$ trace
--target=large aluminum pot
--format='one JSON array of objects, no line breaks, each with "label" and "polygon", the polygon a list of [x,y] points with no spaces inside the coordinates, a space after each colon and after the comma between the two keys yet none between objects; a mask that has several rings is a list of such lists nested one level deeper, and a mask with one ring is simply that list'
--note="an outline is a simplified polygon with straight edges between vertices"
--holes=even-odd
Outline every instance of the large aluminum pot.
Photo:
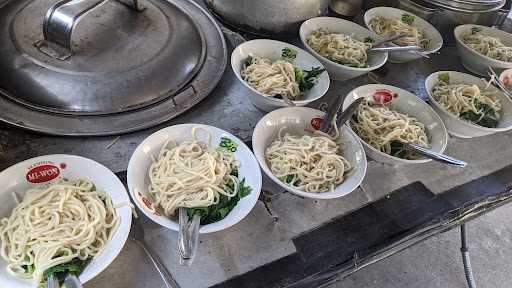
[{"label": "large aluminum pot", "polygon": [[455,40],[453,32],[456,26],[467,24],[476,24],[486,26],[494,26],[501,27],[510,11],[510,5],[504,6],[505,0],[482,0],[478,1],[470,0],[460,0],[456,1],[446,0],[398,0],[399,3],[398,8],[408,11],[417,15],[432,23],[439,31],[443,36],[444,40],[448,45],[455,44]]},{"label": "large aluminum pot", "polygon": [[236,29],[262,35],[289,34],[297,33],[302,22],[311,18],[326,15],[328,11],[329,0],[205,0],[208,7],[223,21]]}]

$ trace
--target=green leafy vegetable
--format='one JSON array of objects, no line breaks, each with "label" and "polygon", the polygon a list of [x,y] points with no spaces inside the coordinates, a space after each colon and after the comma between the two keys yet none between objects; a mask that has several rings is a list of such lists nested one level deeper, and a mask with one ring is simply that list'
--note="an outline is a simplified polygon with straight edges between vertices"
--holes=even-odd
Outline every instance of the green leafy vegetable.
[{"label": "green leafy vegetable", "polygon": [[297,83],[298,81],[300,91],[304,92],[310,90],[315,84],[315,80],[317,76],[318,76],[326,70],[319,67],[312,68],[311,70],[304,70],[294,67],[295,72],[295,76]]},{"label": "green leafy vegetable", "polygon": [[65,276],[68,274],[72,274],[79,275],[88,264],[90,260],[82,260],[75,258],[69,262],[57,265],[50,268],[43,272],[43,276],[46,280],[50,275],[54,274],[57,278],[61,286],[64,281]]},{"label": "green leafy vegetable", "polygon": [[366,37],[364,40],[365,43],[373,43],[376,41],[374,39],[370,37]]},{"label": "green leafy vegetable", "polygon": [[286,178],[285,182],[289,184],[292,184],[294,182],[295,176],[293,175],[288,175]]},{"label": "green leafy vegetable", "polygon": [[447,84],[449,84],[450,80],[450,78],[449,73],[443,73],[438,75],[438,80]]},{"label": "green leafy vegetable", "polygon": [[411,159],[409,154],[412,154],[404,148],[404,145],[396,141],[395,142],[391,142],[390,147],[391,145],[390,155],[400,158],[405,159]]},{"label": "green leafy vegetable", "polygon": [[358,65],[360,64],[348,63],[339,63],[341,64],[349,67],[362,68],[367,68],[368,66],[368,64]]},{"label": "green leafy vegetable", "polygon": [[25,265],[22,266],[25,271],[29,274],[33,274],[34,270],[35,272],[35,267],[33,264],[29,266]]},{"label": "green leafy vegetable", "polygon": [[489,128],[496,128],[499,123],[496,111],[490,106],[484,103],[478,102],[480,101],[475,101],[475,107],[484,114],[477,114],[472,111],[468,111],[461,114],[460,117],[466,120],[468,120],[478,125]]},{"label": "green leafy vegetable", "polygon": [[471,34],[476,34],[482,31],[483,30],[479,27],[472,27],[471,30]]},{"label": "green leafy vegetable", "polygon": [[402,21],[403,22],[409,25],[413,24],[415,20],[415,17],[409,14],[403,14],[401,19]]},{"label": "green leafy vegetable", "polygon": [[245,66],[246,67],[247,67],[255,63],[255,58],[251,56],[248,56],[245,60],[244,62]]},{"label": "green leafy vegetable", "polygon": [[354,113],[351,117],[351,121],[355,123],[359,123],[359,119],[357,113]]},{"label": "green leafy vegetable", "polygon": [[286,48],[282,49],[282,57],[285,58],[292,60],[296,59],[297,55],[297,51],[293,49],[289,48]]},{"label": "green leafy vegetable", "polygon": [[328,58],[332,61],[339,64],[349,67],[361,68],[365,68],[369,67],[367,63],[363,64],[359,64],[351,63],[344,62],[337,59]]},{"label": "green leafy vegetable", "polygon": [[[245,197],[251,193],[252,188],[245,184],[245,178],[239,184],[239,188],[236,195],[230,198],[224,195],[221,195],[217,204],[208,207],[192,208],[187,208],[187,214],[190,220],[195,214],[199,214],[201,217],[200,223],[203,225],[213,223],[219,221],[223,219],[232,211],[241,198]],[[226,189],[233,191],[234,187],[234,183],[231,182],[226,185]],[[234,169],[231,173],[232,176],[238,177],[238,170]]]}]

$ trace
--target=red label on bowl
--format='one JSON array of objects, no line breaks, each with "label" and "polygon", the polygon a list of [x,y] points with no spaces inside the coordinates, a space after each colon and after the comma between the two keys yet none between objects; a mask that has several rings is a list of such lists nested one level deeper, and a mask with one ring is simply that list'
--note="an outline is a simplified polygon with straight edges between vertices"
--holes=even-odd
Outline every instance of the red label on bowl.
[{"label": "red label on bowl", "polygon": [[321,127],[323,120],[322,118],[316,117],[318,118],[313,118],[311,121],[311,125],[315,130],[319,130]]},{"label": "red label on bowl", "polygon": [[46,164],[38,166],[37,166],[29,170],[26,176],[26,180],[29,182],[34,183],[42,183],[47,182],[56,178],[60,175],[60,171],[58,167],[50,164]]},{"label": "red label on bowl", "polygon": [[394,98],[398,97],[398,94],[393,92],[393,91],[385,89],[378,89],[373,95],[373,100],[375,104],[385,104],[391,102],[393,99]]}]

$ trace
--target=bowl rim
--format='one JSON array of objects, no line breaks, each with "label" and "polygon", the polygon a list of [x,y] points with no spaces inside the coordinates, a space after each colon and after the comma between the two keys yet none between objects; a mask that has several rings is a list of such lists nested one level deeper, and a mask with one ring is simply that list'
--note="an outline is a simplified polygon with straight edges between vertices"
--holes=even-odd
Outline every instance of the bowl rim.
[{"label": "bowl rim", "polygon": [[[393,10],[412,15],[418,19],[420,19],[420,24],[438,36],[440,43],[431,49],[425,50],[422,52],[426,54],[431,54],[437,52],[442,48],[444,44],[444,40],[441,34],[436,27],[435,27],[427,21],[421,17],[411,12],[400,9],[399,8],[383,6],[378,6],[380,7],[375,7],[370,9],[366,11],[363,18],[366,26],[369,30],[375,33],[371,28],[369,24],[371,19],[369,19],[371,12],[382,10]],[[389,44],[396,46],[401,46],[394,43]],[[422,27],[417,27],[420,28]],[[431,40],[433,39],[428,39]]]},{"label": "bowl rim", "polygon": [[[317,60],[313,55],[307,51],[301,48],[289,43],[281,41],[270,39],[254,39],[242,43],[237,46],[233,50],[231,54],[231,67],[236,77],[244,86],[265,99],[276,104],[284,105],[285,108],[288,104],[282,99],[279,99],[265,95],[248,84],[245,80],[241,78],[241,71],[236,71],[234,61],[235,54],[241,47],[246,45],[250,45],[257,42],[265,42],[277,44],[284,46],[289,47],[302,52],[308,55]],[[330,76],[325,66],[319,60],[318,62],[321,68],[326,70],[322,73],[325,73],[327,78],[325,88],[322,89],[322,92],[315,96],[310,99],[296,100],[290,100],[294,103],[301,105],[305,105],[317,100],[323,97],[328,91],[330,87]]]},{"label": "bowl rim", "polygon": [[[447,110],[439,103],[433,98],[432,92],[427,85],[429,82],[434,81],[433,78],[442,73],[452,73],[460,75],[469,78],[473,78],[470,80],[480,80],[482,79],[467,73],[456,71],[451,70],[449,71],[437,71],[430,74],[425,80],[425,88],[427,92],[430,102],[443,112],[444,115],[449,116],[449,118],[466,127],[477,130],[496,133],[501,132],[507,131],[512,129],[512,125],[507,127],[499,128],[494,128],[484,127],[476,124],[472,122],[463,120],[459,117],[453,114]],[[502,98],[506,98],[512,108],[512,102],[505,94]],[[502,94],[504,94],[498,88],[493,85],[492,86],[496,89]]]},{"label": "bowl rim", "polygon": [[[259,120],[254,129],[252,137],[253,146],[255,156],[261,168],[267,177],[282,188],[290,192],[291,193],[302,197],[314,199],[334,199],[343,197],[351,193],[359,187],[365,178],[368,166],[366,154],[364,149],[361,143],[352,130],[344,126],[343,126],[353,139],[357,146],[355,148],[362,152],[362,164],[361,166],[362,176],[356,183],[353,188],[343,193],[335,193],[337,190],[318,193],[311,193],[300,190],[285,184],[275,176],[271,172],[265,159],[260,159],[255,151],[260,149],[255,146],[257,133],[256,131],[260,130],[264,122],[278,113],[289,112],[288,114],[292,114],[300,110],[310,112],[317,114],[324,115],[325,112],[309,107],[286,107],[271,112],[267,114]],[[341,184],[336,187],[337,189]],[[264,156],[264,150],[262,152]]]},{"label": "bowl rim", "polygon": [[[406,90],[399,87],[394,86],[385,84],[367,84],[355,88],[348,93],[347,96],[354,93],[355,91],[364,87],[379,87],[383,89],[393,89],[400,92],[402,96],[405,94],[411,99],[415,99],[419,103],[423,103],[421,106],[433,116],[435,117],[440,124],[443,132],[440,136],[443,137],[443,144],[440,150],[436,152],[442,153],[446,150],[448,143],[449,138],[446,126],[441,118],[433,108],[418,97],[414,94]],[[412,160],[400,158],[386,153],[382,152],[364,141],[347,123],[347,125],[350,129],[364,145],[373,152],[384,158],[397,162],[409,164],[420,164],[427,163],[433,161],[432,159],[420,159]],[[416,118],[416,115],[409,115]],[[348,98],[346,96],[344,103]]]},{"label": "bowl rim", "polygon": [[186,123],[182,124],[172,125],[158,130],[145,138],[137,147],[130,158],[127,171],[127,180],[128,192],[133,199],[133,201],[142,213],[152,221],[162,227],[174,231],[178,231],[178,225],[176,221],[168,219],[177,225],[165,225],[144,207],[142,205],[134,190],[133,180],[131,180],[132,174],[136,169],[134,168],[135,162],[135,155],[141,153],[143,146],[153,139],[161,134],[165,133],[169,130],[186,127],[202,127],[208,129],[208,131],[216,131],[221,134],[227,134],[230,138],[239,140],[239,147],[242,146],[248,153],[244,152],[250,159],[257,171],[253,171],[256,178],[256,186],[252,188],[251,195],[250,209],[243,210],[240,217],[231,223],[216,228],[212,228],[212,224],[218,223],[224,219],[211,224],[201,225],[199,229],[199,234],[207,234],[225,230],[233,226],[234,226],[247,217],[254,208],[258,201],[262,186],[262,176],[258,161],[250,148],[242,140],[231,133],[220,128],[205,124]]},{"label": "bowl rim", "polygon": [[315,22],[321,19],[326,19],[334,22],[338,22],[340,26],[341,25],[347,25],[358,26],[378,36],[376,33],[365,27],[353,22],[346,20],[333,17],[324,16],[318,17],[311,18],[303,22],[300,27],[299,32],[300,39],[302,43],[306,48],[312,54],[317,58],[319,58],[338,68],[339,69],[343,69],[351,71],[360,72],[370,72],[379,68],[386,64],[388,60],[389,56],[388,52],[381,53],[385,55],[381,63],[368,67],[364,68],[352,67],[337,63],[321,55],[308,45],[305,38],[306,37],[304,29],[305,26]]},{"label": "bowl rim", "polygon": [[[474,24],[463,24],[456,27],[455,28],[453,33],[457,42],[457,43],[461,45],[472,53],[472,54],[484,59],[485,60],[494,64],[501,65],[508,65],[512,66],[512,62],[510,62],[498,60],[482,54],[473,49],[466,44],[461,38],[463,33],[466,32],[465,28],[472,27],[481,27],[485,29],[495,30],[510,35],[511,40],[512,42],[512,34],[509,33],[499,29],[487,26]],[[496,38],[498,38],[502,40],[501,36]]]},{"label": "bowl rim", "polygon": [[[115,208],[116,212],[121,220],[121,224],[114,233],[101,252],[97,256],[105,253],[106,247],[111,241],[114,246],[109,250],[113,251],[113,256],[97,265],[98,271],[87,278],[83,278],[83,270],[79,277],[82,283],[86,283],[95,278],[108,268],[120,254],[127,242],[131,228],[132,220],[132,208],[127,205]],[[94,160],[82,156],[70,154],[48,154],[27,159],[12,165],[1,171],[0,174],[9,173],[10,170],[14,170],[27,165],[45,161],[54,161],[51,159],[74,159],[81,162],[87,162],[98,167],[107,173],[103,177],[109,177],[119,189],[124,199],[117,204],[131,204],[130,197],[126,188],[117,175],[110,169],[104,165]],[[110,193],[95,181],[94,184],[103,189],[110,197]],[[112,242],[113,239],[116,234],[120,237],[120,241]],[[32,281],[29,279],[15,278],[26,281]],[[126,229],[120,230],[122,226],[128,227]],[[45,185],[42,183],[38,185]]]}]

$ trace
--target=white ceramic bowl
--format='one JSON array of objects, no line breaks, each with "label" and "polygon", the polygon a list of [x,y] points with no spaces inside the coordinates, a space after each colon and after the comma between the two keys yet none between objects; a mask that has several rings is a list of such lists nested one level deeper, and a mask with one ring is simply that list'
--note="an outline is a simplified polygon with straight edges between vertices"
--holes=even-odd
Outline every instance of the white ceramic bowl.
[{"label": "white ceramic bowl", "polygon": [[499,61],[481,54],[472,49],[462,41],[463,37],[471,33],[471,29],[475,27],[482,29],[482,32],[486,35],[499,38],[506,46],[512,46],[512,34],[503,31],[495,28],[485,26],[470,24],[457,26],[454,31],[458,52],[464,67],[474,73],[483,76],[488,76],[488,68],[489,66],[495,69],[498,74],[505,69],[512,68],[512,62]]},{"label": "white ceramic bowl", "polygon": [[[149,185],[149,179],[148,174],[149,168],[152,163],[152,156],[157,157],[159,152],[167,139],[171,138],[178,143],[181,143],[192,139],[191,131],[195,127],[200,127],[206,129],[212,136],[212,146],[218,147],[222,137],[227,137],[236,143],[238,147],[235,153],[235,158],[240,162],[239,175],[246,180],[246,184],[252,188],[251,193],[247,196],[242,198],[231,212],[223,219],[214,223],[201,226],[199,232],[201,234],[214,232],[226,229],[234,225],[247,216],[257,202],[261,190],[262,180],[261,173],[256,159],[250,149],[239,139],[233,135],[216,127],[199,124],[182,124],[165,128],[154,133],[144,140],[136,149],[129,162],[127,174],[127,179],[129,191],[139,209],[150,219],[166,228],[170,229],[174,231],[178,231],[178,222],[156,213],[147,207],[151,204],[151,198],[147,194],[147,188]],[[207,134],[199,131],[197,135],[201,141],[207,142]]]},{"label": "white ceramic bowl", "polygon": [[[400,112],[416,118],[425,125],[430,142],[430,149],[439,153],[443,153],[447,145],[448,135],[445,126],[440,118],[432,108],[417,96],[407,91],[394,86],[378,84],[369,84],[357,88],[351,91],[347,96],[343,104],[343,109],[345,109],[355,100],[362,97],[372,97],[376,91],[382,89],[389,90],[399,95],[391,101],[395,109]],[[418,164],[433,161],[430,159],[423,159],[411,160],[399,158],[382,152],[368,144],[358,136],[357,137],[362,142],[368,156],[377,161],[393,165],[398,164]]]},{"label": "white ceramic bowl", "polygon": [[265,150],[278,136],[279,130],[283,127],[287,127],[285,131],[299,135],[303,135],[309,131],[313,131],[312,123],[323,118],[324,112],[315,109],[304,107],[291,107],[277,110],[266,115],[259,121],[254,130],[252,141],[255,155],[262,169],[266,175],[283,188],[292,193],[306,198],[327,199],[337,198],[347,195],[360,185],[366,173],[367,165],[366,157],[364,151],[355,134],[346,127],[344,125],[341,130],[341,136],[345,144],[343,156],[351,163],[354,168],[354,172],[348,176],[343,183],[336,187],[334,191],[319,193],[310,193],[302,191],[285,184],[272,174],[267,164],[265,157]]},{"label": "white ceramic bowl", "polygon": [[[34,158],[24,161],[8,168],[0,173],[0,181],[2,188],[0,195],[0,218],[8,217],[17,204],[14,200],[13,192],[22,197],[28,189],[52,183],[62,178],[73,179],[84,178],[93,182],[99,190],[105,191],[112,199],[114,206],[121,205],[115,210],[122,220],[118,229],[100,254],[93,258],[79,277],[81,282],[85,283],[93,278],[109,266],[119,253],[123,247],[130,231],[132,218],[132,210],[127,204],[131,203],[125,188],[118,178],[106,167],[92,160],[78,156],[68,155],[48,155]],[[0,258],[0,287],[32,288],[37,286],[33,281],[17,278],[7,273],[5,260]],[[47,176],[43,176],[43,170]]]},{"label": "white ceramic bowl", "polygon": [[489,128],[480,126],[472,123],[472,122],[463,120],[449,112],[437,102],[434,99],[432,93],[433,88],[438,82],[438,78],[439,74],[449,73],[450,83],[455,84],[478,84],[481,86],[486,84],[482,79],[468,74],[454,71],[438,71],[428,76],[425,83],[426,89],[433,107],[438,113],[443,120],[450,134],[462,138],[470,138],[488,135],[512,129],[512,101],[501,92],[497,88],[493,87],[502,104],[502,112],[501,119],[497,128]]},{"label": "white ceramic bowl", "polygon": [[369,67],[365,68],[350,67],[332,61],[319,54],[308,45],[305,38],[320,28],[326,29],[333,33],[340,33],[348,35],[360,41],[364,41],[368,36],[376,40],[380,39],[380,37],[369,30],[355,23],[342,19],[331,17],[318,17],[307,20],[300,26],[300,37],[304,47],[324,64],[328,71],[331,78],[340,81],[346,80],[357,77],[379,68],[385,64],[388,58],[388,53],[370,53],[368,59]]},{"label": "white ceramic bowl", "polygon": [[[421,18],[407,11],[389,7],[376,7],[367,11],[364,16],[364,21],[367,27],[371,30],[370,24],[370,20],[378,16],[393,19],[401,19],[403,14],[408,14],[414,16],[415,19],[412,25],[425,33],[426,37],[430,40],[427,47],[423,53],[427,55],[438,51],[443,45],[443,39],[437,29],[428,22]],[[412,61],[423,57],[416,52],[405,51],[407,52],[389,52],[389,61],[393,63],[402,63]],[[391,43],[390,45],[398,46],[398,45]]]},{"label": "white ceramic bowl", "polygon": [[[286,48],[290,48],[297,51],[297,56],[293,64],[299,68],[309,70],[316,67],[324,68],[324,66],[314,57],[302,49],[290,44],[280,41],[264,39],[258,39],[245,42],[234,49],[231,56],[231,66],[236,76],[245,88],[245,91],[252,104],[262,111],[268,112],[280,108],[289,106],[284,100],[266,96],[249,85],[241,76],[241,71],[244,65],[245,60],[250,56],[264,57],[274,61],[280,59],[282,54],[282,49]],[[297,106],[304,106],[312,102],[321,98],[329,90],[330,81],[328,71],[321,74],[317,79],[317,83],[309,90],[305,92],[302,100],[292,102]]]}]

